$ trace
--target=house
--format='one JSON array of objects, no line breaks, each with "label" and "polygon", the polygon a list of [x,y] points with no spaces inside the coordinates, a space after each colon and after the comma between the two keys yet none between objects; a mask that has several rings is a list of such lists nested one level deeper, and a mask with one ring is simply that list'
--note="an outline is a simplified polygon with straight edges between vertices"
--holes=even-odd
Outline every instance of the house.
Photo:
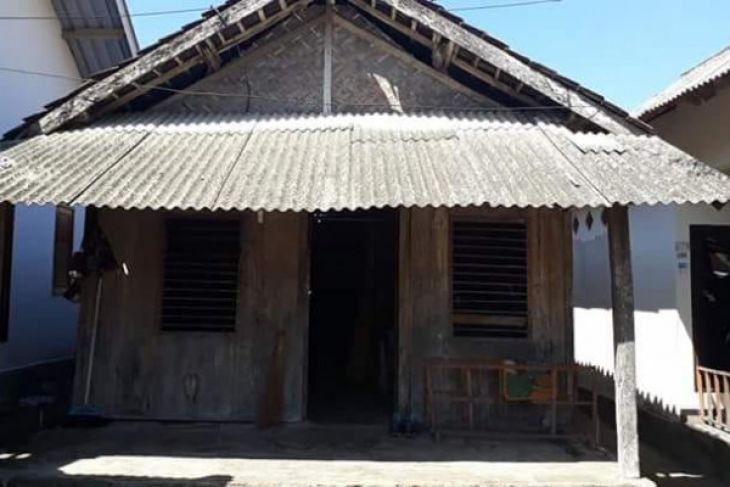
[{"label": "house", "polygon": [[[415,0],[314,2],[310,0],[232,0],[59,101],[15,131],[19,144],[1,153],[0,198],[12,204],[42,203],[87,208],[82,257],[74,259],[74,271],[83,275],[74,404],[113,418],[161,420],[290,422],[341,419],[338,414],[394,416],[408,428],[434,420],[433,397],[447,389],[465,391],[470,424],[496,411],[489,402],[502,396],[495,377],[522,376],[524,389],[545,377],[517,373],[521,367],[545,367],[553,407],[550,428],[559,430],[556,400],[573,380],[556,371],[572,364],[572,208],[603,207],[609,224],[616,370],[619,467],[626,478],[638,477],[634,361],[633,301],[627,206],[725,202],[730,194],[730,179],[650,134],[648,126],[579,85],[527,59],[433,3]],[[513,428],[544,419],[520,416]],[[440,412],[463,418],[463,407]]]},{"label": "house", "polygon": [[[93,73],[113,66],[136,53],[137,48],[124,1],[94,2],[83,0],[10,0],[1,2],[0,57],[0,133],[6,132],[19,124],[26,115],[40,111],[44,105],[75,89]],[[53,281],[53,244],[55,213],[53,206],[37,207],[17,205],[14,210],[5,207],[1,246],[4,255],[0,289],[0,404],[13,408],[19,396],[49,394],[25,386],[33,381],[29,377],[39,378],[37,382],[54,381],[63,368],[67,373],[71,367],[58,364],[70,364],[74,354],[78,317],[77,306],[58,296],[62,290]],[[74,216],[65,209],[58,212],[59,238],[65,236],[70,250],[73,238]],[[79,210],[75,213],[77,244],[82,230],[83,211]],[[32,73],[51,73],[51,77]]]},{"label": "house", "polygon": [[[638,386],[645,407],[670,419],[679,419],[697,414],[705,395],[698,393],[706,382],[730,380],[730,329],[727,321],[724,260],[729,248],[730,209],[724,206],[704,204],[696,201],[689,205],[633,208],[630,213],[636,304]],[[684,74],[666,90],[648,100],[639,111],[639,118],[652,125],[660,137],[697,158],[724,172],[730,171],[730,142],[726,135],[730,117],[730,49],[726,49]],[[608,244],[605,227],[596,211],[584,212],[577,217],[578,230],[575,235],[576,353],[578,361],[595,365],[607,371],[612,370],[611,348],[595,340],[596,336],[609,337],[611,328],[608,270],[608,260],[596,257],[603,255]],[[718,419],[722,428],[730,427],[722,417]],[[591,229],[585,222],[590,213],[593,224]],[[696,366],[707,370],[698,378]]]}]

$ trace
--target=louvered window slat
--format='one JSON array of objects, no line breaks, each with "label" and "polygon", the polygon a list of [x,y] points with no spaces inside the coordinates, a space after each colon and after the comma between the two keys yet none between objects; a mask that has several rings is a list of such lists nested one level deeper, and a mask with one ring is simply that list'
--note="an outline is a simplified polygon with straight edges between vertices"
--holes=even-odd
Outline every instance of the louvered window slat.
[{"label": "louvered window slat", "polygon": [[452,222],[452,284],[453,324],[455,336],[499,338],[526,338],[528,333],[527,256],[527,230],[525,222],[457,221]]},{"label": "louvered window slat", "polygon": [[237,221],[175,219],[166,221],[167,244],[165,258],[162,311],[162,329],[166,331],[188,331],[227,332],[235,330],[238,290],[238,271],[240,251],[240,227]]}]

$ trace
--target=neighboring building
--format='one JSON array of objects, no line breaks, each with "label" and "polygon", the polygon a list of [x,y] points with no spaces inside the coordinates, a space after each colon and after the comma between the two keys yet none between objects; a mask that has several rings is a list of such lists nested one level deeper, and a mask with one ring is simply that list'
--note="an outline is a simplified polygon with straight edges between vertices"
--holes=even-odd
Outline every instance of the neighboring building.
[{"label": "neighboring building", "polygon": [[[730,264],[730,208],[703,204],[634,208],[631,212],[632,245],[636,300],[637,353],[639,388],[647,407],[677,417],[695,413],[701,407],[697,391],[695,365],[730,373],[730,283],[726,283]],[[730,47],[684,74],[666,90],[650,99],[639,111],[639,118],[653,126],[659,136],[697,158],[725,172],[730,170]],[[592,229],[586,225],[587,211],[577,215],[578,230],[575,235],[576,353],[578,361],[597,365],[608,371],[613,369],[611,348],[594,337],[610,337],[611,315],[609,296],[608,260],[595,258],[604,255],[608,244],[605,229],[598,211],[591,214]]]},{"label": "neighboring building", "polygon": [[[0,135],[22,123],[24,117],[42,110],[44,105],[77,89],[85,78],[97,71],[113,66],[138,52],[124,1],[64,0],[3,0],[0,4],[0,104]],[[2,230],[3,241],[0,247],[7,252],[2,271],[0,326],[0,401],[12,401],[29,391],[19,390],[30,382],[22,380],[22,374],[32,373],[47,364],[69,359],[73,356],[76,344],[77,306],[56,295],[60,290],[53,282],[53,244],[56,213],[54,207],[17,205],[14,209],[14,226],[8,215],[13,209],[7,207],[2,210],[8,223]],[[77,244],[83,221],[83,213],[80,209],[76,212]],[[73,225],[73,218],[63,217],[64,226]],[[55,76],[45,76],[31,73],[47,73]]]},{"label": "neighboring building", "polygon": [[[438,419],[457,426],[501,428],[510,433],[529,426],[555,435],[568,426],[557,401],[574,402],[572,370],[572,208],[609,206],[617,353],[623,366],[617,370],[619,463],[625,477],[639,476],[633,375],[631,274],[626,206],[726,202],[730,196],[730,179],[648,133],[648,127],[594,93],[520,55],[431,2],[412,0],[351,0],[322,4],[306,0],[231,1],[29,120],[19,133],[38,134],[1,153],[0,201],[86,206],[80,341],[77,355],[74,405],[114,418],[275,422],[370,414],[384,422],[392,415],[407,429],[425,422],[437,427],[436,402],[446,395],[458,404],[438,409]],[[518,367],[537,367],[529,373],[517,373]]]}]

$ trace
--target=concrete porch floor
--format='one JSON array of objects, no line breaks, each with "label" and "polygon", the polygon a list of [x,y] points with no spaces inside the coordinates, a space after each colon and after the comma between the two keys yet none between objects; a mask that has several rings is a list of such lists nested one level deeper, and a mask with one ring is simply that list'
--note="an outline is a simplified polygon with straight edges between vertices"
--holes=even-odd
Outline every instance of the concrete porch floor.
[{"label": "concrete porch floor", "polygon": [[5,487],[39,485],[160,485],[243,486],[306,485],[431,486],[440,485],[600,487],[655,485],[651,481],[622,482],[617,477],[617,467],[613,458],[573,442],[468,439],[459,437],[446,437],[437,443],[427,436],[412,438],[391,437],[382,426],[355,426],[296,424],[262,431],[248,425],[214,424],[169,424],[120,422],[96,429],[59,429],[40,433],[26,446],[5,452],[0,458],[0,479]]}]

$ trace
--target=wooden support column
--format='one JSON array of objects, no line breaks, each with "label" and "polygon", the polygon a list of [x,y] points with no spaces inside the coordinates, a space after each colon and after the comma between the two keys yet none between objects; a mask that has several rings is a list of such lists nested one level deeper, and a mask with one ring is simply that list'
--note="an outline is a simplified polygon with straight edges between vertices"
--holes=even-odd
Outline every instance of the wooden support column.
[{"label": "wooden support column", "polygon": [[617,444],[617,451],[620,474],[624,479],[640,478],[637,414],[635,347],[633,283],[631,261],[628,209],[622,206],[615,206],[608,209],[609,249],[610,254],[614,344],[615,350],[615,369],[614,367]]}]

